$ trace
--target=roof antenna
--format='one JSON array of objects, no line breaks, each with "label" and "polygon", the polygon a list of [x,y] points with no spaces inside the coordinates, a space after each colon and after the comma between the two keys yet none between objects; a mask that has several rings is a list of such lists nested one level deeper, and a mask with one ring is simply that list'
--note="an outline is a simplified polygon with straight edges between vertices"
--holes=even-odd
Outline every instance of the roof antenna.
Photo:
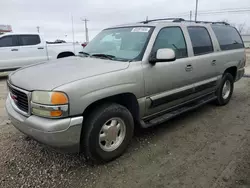
[{"label": "roof antenna", "polygon": [[146,18],[146,22],[148,22],[148,15]]}]

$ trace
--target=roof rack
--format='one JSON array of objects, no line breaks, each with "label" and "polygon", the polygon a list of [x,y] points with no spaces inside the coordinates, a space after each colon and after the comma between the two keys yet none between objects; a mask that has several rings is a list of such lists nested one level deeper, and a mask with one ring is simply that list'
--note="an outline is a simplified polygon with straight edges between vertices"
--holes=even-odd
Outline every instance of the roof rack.
[{"label": "roof rack", "polygon": [[150,22],[159,21],[171,21],[172,19],[173,22],[177,22],[186,21],[182,18],[160,18],[162,19],[157,19],[147,20],[139,22],[139,23],[143,23],[146,24]]},{"label": "roof rack", "polygon": [[198,23],[213,24],[217,24],[230,25],[229,23],[225,22],[214,22],[204,21],[200,21],[186,20],[182,18],[160,18],[162,19],[157,19],[147,20],[139,22],[140,23],[146,24],[151,22],[158,21],[171,21],[172,19],[172,22],[191,22]]}]

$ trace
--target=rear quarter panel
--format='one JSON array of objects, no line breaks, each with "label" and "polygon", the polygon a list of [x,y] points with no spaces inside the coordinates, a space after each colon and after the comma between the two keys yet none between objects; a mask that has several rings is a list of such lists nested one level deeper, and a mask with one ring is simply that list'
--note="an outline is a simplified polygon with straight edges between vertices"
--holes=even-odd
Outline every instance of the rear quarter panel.
[{"label": "rear quarter panel", "polygon": [[222,76],[226,69],[232,67],[237,67],[237,70],[242,68],[244,67],[245,55],[245,50],[244,48],[238,49],[228,50],[222,51],[219,43],[214,31],[210,25],[208,28],[210,35],[211,36],[215,51],[214,54],[216,61],[216,72],[218,76]]},{"label": "rear quarter panel", "polygon": [[217,73],[218,75],[222,75],[227,68],[233,67],[237,67],[237,70],[243,68],[244,66],[243,62],[245,58],[245,49],[235,49],[237,50],[232,50],[216,52],[217,59],[217,63],[216,67],[217,69]]}]

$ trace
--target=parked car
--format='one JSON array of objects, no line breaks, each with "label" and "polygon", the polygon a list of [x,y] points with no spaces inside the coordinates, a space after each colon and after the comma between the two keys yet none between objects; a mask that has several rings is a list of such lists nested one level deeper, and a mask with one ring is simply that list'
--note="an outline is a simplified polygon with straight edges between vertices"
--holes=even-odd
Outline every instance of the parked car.
[{"label": "parked car", "polygon": [[135,127],[147,128],[164,122],[178,115],[191,110],[212,101],[221,106],[226,104],[230,101],[234,88],[234,83],[243,77],[246,60],[244,45],[238,31],[233,27],[225,23],[192,22],[181,19],[148,20],[144,22],[113,27],[104,30],[99,34],[85,47],[81,57],[72,57],[21,69],[11,74],[8,79],[9,93],[6,103],[6,108],[13,125],[22,132],[47,145],[73,152],[83,151],[87,159],[96,163],[110,161],[124,153],[134,133]]},{"label": "parked car", "polygon": [[85,42],[81,44],[83,48],[87,46],[88,42]]},{"label": "parked car", "polygon": [[41,35],[37,34],[25,34],[11,33],[7,33],[0,36],[0,72],[14,70],[21,67],[37,63],[44,61],[56,59],[76,55],[83,50],[82,46],[79,44],[66,43],[60,44],[46,44],[46,42]]}]

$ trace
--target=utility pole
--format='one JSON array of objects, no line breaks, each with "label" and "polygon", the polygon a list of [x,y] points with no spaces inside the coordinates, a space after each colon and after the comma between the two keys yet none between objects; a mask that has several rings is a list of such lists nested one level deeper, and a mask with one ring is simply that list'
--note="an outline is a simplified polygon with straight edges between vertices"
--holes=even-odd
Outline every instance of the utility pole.
[{"label": "utility pole", "polygon": [[190,23],[192,20],[192,11],[190,11]]},{"label": "utility pole", "polygon": [[85,25],[85,30],[86,40],[87,44],[89,42],[89,38],[88,31],[87,22],[90,20],[87,20],[86,18],[81,20],[84,21]]},{"label": "utility pole", "polygon": [[37,32],[40,33],[40,27],[39,26],[35,27],[37,28]]},{"label": "utility pole", "polygon": [[74,54],[75,52],[75,38],[74,25],[73,15],[71,14],[72,30],[73,44]]},{"label": "utility pole", "polygon": [[198,7],[198,0],[196,0],[196,4],[195,15],[195,21],[197,21],[197,17]]}]

